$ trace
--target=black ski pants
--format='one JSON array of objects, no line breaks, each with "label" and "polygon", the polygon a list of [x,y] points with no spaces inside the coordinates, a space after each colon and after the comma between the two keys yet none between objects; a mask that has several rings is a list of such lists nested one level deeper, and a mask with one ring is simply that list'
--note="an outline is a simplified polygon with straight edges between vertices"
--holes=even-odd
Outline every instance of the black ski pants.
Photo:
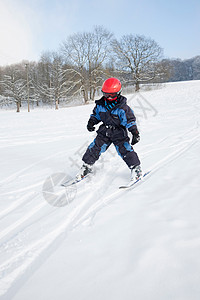
[{"label": "black ski pants", "polygon": [[134,167],[140,164],[140,161],[137,154],[133,149],[129,142],[129,138],[125,129],[111,128],[106,128],[106,126],[100,126],[100,128],[97,132],[97,135],[93,142],[90,144],[85,153],[83,156],[82,160],[86,163],[90,165],[93,165],[99,158],[101,154],[107,150],[109,146],[113,143],[118,153],[128,166],[129,168]]}]

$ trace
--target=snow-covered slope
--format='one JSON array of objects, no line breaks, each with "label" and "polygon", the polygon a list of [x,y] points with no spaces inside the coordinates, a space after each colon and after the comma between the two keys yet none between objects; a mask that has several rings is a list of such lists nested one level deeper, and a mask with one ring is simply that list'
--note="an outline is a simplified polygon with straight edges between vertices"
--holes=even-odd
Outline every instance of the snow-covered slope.
[{"label": "snow-covered slope", "polygon": [[[154,169],[148,179],[133,190],[123,191],[117,188],[129,180],[129,171],[112,146],[102,157],[96,165],[94,177],[74,188],[65,192],[56,186],[55,179],[65,175],[73,177],[81,164],[81,157],[87,146],[95,137],[95,133],[86,132],[86,123],[94,105],[62,109],[57,111],[51,110],[35,110],[30,113],[24,112],[18,114],[7,111],[0,111],[0,158],[1,162],[0,183],[0,298],[19,300],[33,299],[42,300],[66,299],[81,300],[120,300],[124,299],[151,300],[199,300],[200,294],[200,202],[200,156],[200,81],[167,84],[158,90],[144,92],[138,95],[127,95],[129,103],[136,113],[141,134],[141,142],[134,147],[142,162],[143,170]],[[60,194],[65,202],[62,208],[48,203],[52,200],[45,192],[49,183],[55,185],[52,193],[58,199]]]}]

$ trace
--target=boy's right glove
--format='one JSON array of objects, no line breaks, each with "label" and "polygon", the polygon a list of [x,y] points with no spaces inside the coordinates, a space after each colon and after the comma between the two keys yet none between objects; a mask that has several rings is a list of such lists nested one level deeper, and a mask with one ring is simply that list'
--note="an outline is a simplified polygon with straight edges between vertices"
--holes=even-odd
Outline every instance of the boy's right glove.
[{"label": "boy's right glove", "polygon": [[94,124],[95,125],[93,121],[91,120],[93,119],[89,119],[87,126],[88,131],[92,132],[93,131],[95,130]]},{"label": "boy's right glove", "polygon": [[139,132],[136,127],[135,130],[134,128],[131,132],[132,134],[132,138],[131,145],[133,145],[139,142],[140,141],[140,137]]}]

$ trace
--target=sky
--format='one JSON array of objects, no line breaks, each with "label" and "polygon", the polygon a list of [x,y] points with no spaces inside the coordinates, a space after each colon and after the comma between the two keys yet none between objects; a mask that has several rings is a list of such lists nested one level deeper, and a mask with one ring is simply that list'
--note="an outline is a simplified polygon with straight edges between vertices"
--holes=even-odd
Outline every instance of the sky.
[{"label": "sky", "polygon": [[65,41],[68,36],[78,32],[88,31],[92,31],[95,25],[102,25],[114,34],[117,39],[126,34],[137,34],[152,38],[164,49],[164,57],[169,58],[173,58],[188,59],[200,54],[200,0],[194,0],[103,0],[17,0],[0,0],[0,66],[20,62],[23,60],[38,61],[41,55],[46,51],[59,51],[60,45]]}]

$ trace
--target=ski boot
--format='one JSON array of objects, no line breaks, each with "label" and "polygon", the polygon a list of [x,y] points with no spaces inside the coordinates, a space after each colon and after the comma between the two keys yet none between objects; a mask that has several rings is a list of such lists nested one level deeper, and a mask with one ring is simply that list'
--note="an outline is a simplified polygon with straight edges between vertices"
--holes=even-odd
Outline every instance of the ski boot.
[{"label": "ski boot", "polygon": [[78,180],[81,180],[82,179],[90,173],[92,173],[92,166],[85,163],[84,163],[81,168],[79,172],[76,176],[77,181]]},{"label": "ski boot", "polygon": [[140,165],[133,167],[131,167],[131,181],[137,180],[142,177],[142,170]]}]

